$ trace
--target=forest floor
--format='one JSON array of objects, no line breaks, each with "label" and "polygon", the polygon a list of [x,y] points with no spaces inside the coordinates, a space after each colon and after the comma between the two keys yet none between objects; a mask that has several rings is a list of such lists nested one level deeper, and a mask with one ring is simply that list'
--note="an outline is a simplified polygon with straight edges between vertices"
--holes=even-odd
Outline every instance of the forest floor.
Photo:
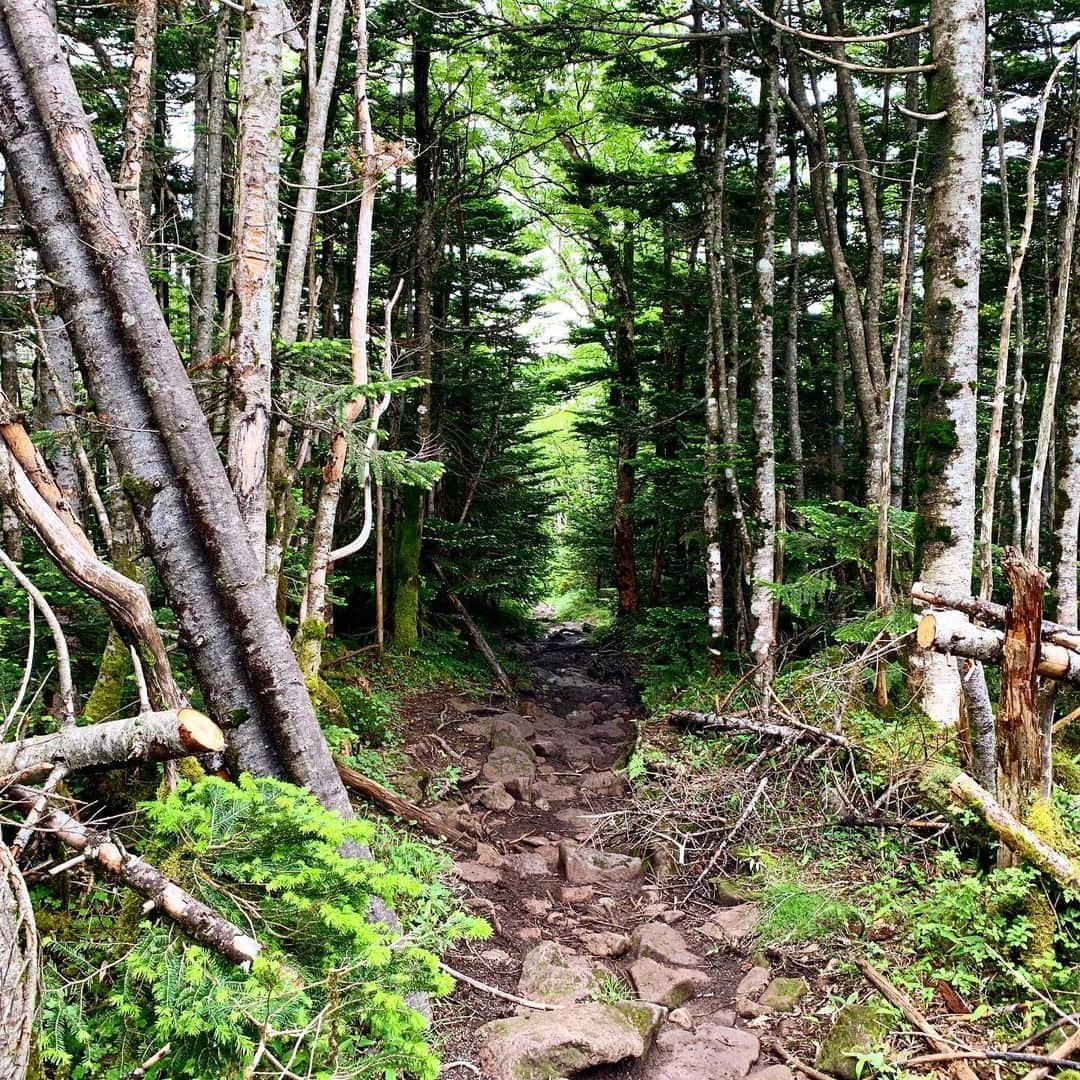
[{"label": "forest floor", "polygon": [[[771,1058],[759,1040],[792,1029],[808,984],[752,961],[738,949],[753,921],[752,905],[681,904],[678,892],[658,882],[649,852],[602,849],[602,823],[633,808],[623,768],[634,748],[641,711],[628,658],[590,648],[582,627],[563,623],[523,652],[529,683],[515,704],[432,693],[406,703],[413,758],[438,755],[453,762],[454,793],[432,809],[467,835],[456,856],[457,872],[472,907],[491,924],[493,935],[444,957],[464,977],[451,997],[435,1004],[434,1032],[445,1062],[442,1074],[511,1080],[576,1075],[664,1080],[756,1077],[760,1080],[784,1080],[794,1074]],[[515,998],[549,1006],[544,1010],[519,1004]]]}]

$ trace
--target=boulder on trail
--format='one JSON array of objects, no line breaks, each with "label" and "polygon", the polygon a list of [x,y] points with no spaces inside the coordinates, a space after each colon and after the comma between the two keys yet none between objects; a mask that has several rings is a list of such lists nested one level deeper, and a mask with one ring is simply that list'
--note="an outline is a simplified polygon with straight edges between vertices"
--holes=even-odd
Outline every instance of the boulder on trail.
[{"label": "boulder on trail", "polygon": [[516,992],[522,997],[552,1005],[569,1005],[583,1000],[600,987],[600,971],[585,958],[566,950],[556,941],[543,941],[527,953],[523,959],[521,974]]},{"label": "boulder on trail", "polygon": [[808,985],[805,979],[798,977],[794,978],[778,977],[770,982],[759,999],[759,1004],[773,1012],[790,1013],[796,1011],[798,1004],[808,991]]},{"label": "boulder on trail", "polygon": [[483,1026],[479,1032],[481,1047],[479,1058],[481,1067],[496,1080],[548,1080],[572,1076],[594,1067],[642,1057],[648,1050],[664,1015],[664,1009],[641,1002],[626,1001],[612,1004],[586,1003],[555,1011],[497,1020]]},{"label": "boulder on trail", "polygon": [[624,934],[613,931],[602,931],[581,933],[581,940],[584,947],[590,955],[601,958],[608,958],[620,956],[627,952],[630,947],[630,939]]},{"label": "boulder on trail", "polygon": [[458,877],[471,884],[495,884],[501,880],[501,873],[493,867],[483,865],[478,862],[466,861],[456,863],[455,867]]},{"label": "boulder on trail", "polygon": [[535,761],[535,755],[528,742],[528,735],[532,734],[532,726],[525,718],[507,714],[494,717],[491,722],[489,740],[493,749],[505,746],[511,746],[519,750],[531,759]]},{"label": "boulder on trail", "polygon": [[682,935],[672,927],[662,922],[650,922],[634,928],[631,939],[633,953],[636,958],[649,958],[668,965],[697,967],[701,964],[701,959],[689,950]]},{"label": "boulder on trail", "polygon": [[750,1018],[766,1014],[769,1010],[759,1004],[757,1000],[771,981],[771,969],[764,966],[755,966],[744,976],[736,988],[734,998],[736,1011],[740,1017]]},{"label": "boulder on trail", "polygon": [[572,885],[598,884],[603,885],[614,883],[637,881],[641,877],[642,865],[639,858],[577,845],[564,840],[560,845],[560,854],[562,870],[567,882]]},{"label": "boulder on trail", "polygon": [[709,975],[692,968],[670,967],[648,958],[635,960],[629,970],[630,978],[640,998],[671,1009],[676,1008],[705,989],[710,983]]},{"label": "boulder on trail", "polygon": [[672,1026],[664,1029],[657,1039],[657,1054],[646,1074],[648,1080],[685,1080],[688,1076],[698,1080],[736,1080],[745,1076],[760,1056],[760,1043],[756,1036],[744,1030],[720,1024],[714,1020],[706,1020],[699,1023],[693,1032]]},{"label": "boulder on trail", "polygon": [[478,803],[488,809],[499,812],[507,812],[513,809],[516,803],[514,796],[509,793],[501,783],[495,783],[485,788],[481,791],[476,799]]},{"label": "boulder on trail", "polygon": [[750,937],[757,925],[760,914],[759,905],[753,901],[718,910],[700,927],[700,932],[713,939],[734,948],[740,947]]},{"label": "boulder on trail", "polygon": [[834,1019],[829,1032],[821,1044],[815,1059],[815,1067],[847,1080],[855,1080],[858,1056],[868,1054],[880,1048],[887,1030],[879,1012],[873,1006],[850,1004],[840,1009]]}]

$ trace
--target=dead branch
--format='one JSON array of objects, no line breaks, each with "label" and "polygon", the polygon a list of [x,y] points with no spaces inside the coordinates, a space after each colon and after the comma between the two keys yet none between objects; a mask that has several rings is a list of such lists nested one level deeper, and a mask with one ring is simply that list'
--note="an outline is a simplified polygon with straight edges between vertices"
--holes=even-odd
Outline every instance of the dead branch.
[{"label": "dead branch", "polygon": [[[905,992],[894,985],[865,959],[857,956],[854,961],[864,976],[882,995],[891,1004],[900,1009],[907,1020],[916,1027],[935,1051],[941,1053],[951,1053],[953,1049],[917,1008]],[[950,1074],[964,1080],[979,1080],[973,1070],[963,1061],[955,1061],[949,1067]]]},{"label": "dead branch", "polygon": [[[197,899],[139,857],[128,852],[109,834],[82,823],[60,809],[50,807],[41,817],[39,829],[52,834],[64,844],[101,868],[148,901],[149,910],[156,908],[176,923],[185,934],[246,969],[262,951],[260,944],[234,924]],[[38,791],[18,785],[12,785],[3,793],[9,803],[28,813],[37,803]]]},{"label": "dead branch", "polygon": [[[1080,1051],[1080,1029],[1074,1033],[1059,1046],[1046,1055],[1049,1059],[1065,1061],[1078,1051]],[[1029,1071],[1021,1080],[1044,1080],[1050,1070],[1044,1065]]]},{"label": "dead branch", "polygon": [[69,772],[121,765],[131,761],[159,761],[208,752],[221,752],[225,743],[223,731],[208,717],[194,709],[182,709],[177,711],[145,712],[134,717],[85,726],[68,728],[58,732],[0,744],[0,773],[11,773],[45,763],[65,765]]},{"label": "dead branch", "polygon": [[815,741],[849,748],[852,744],[845,736],[815,728],[787,715],[788,724],[782,724],[754,720],[742,715],[723,716],[713,713],[705,713],[688,710],[675,710],[668,714],[667,721],[673,726],[686,730],[713,731],[733,731],[746,732],[794,741]]}]

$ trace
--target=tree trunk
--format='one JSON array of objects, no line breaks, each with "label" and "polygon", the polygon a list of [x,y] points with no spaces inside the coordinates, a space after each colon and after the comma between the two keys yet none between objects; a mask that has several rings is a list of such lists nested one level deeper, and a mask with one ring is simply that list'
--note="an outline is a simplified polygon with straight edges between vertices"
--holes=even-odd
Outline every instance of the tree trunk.
[{"label": "tree trunk", "polygon": [[116,189],[136,242],[141,247],[147,242],[148,224],[142,202],[143,181],[150,133],[153,98],[153,75],[157,26],[157,0],[135,0],[132,57],[124,110],[123,150],[117,176]]},{"label": "tree trunk", "polygon": [[[322,162],[331,102],[339,61],[346,0],[330,0],[325,28],[319,26],[319,4],[314,2],[310,11],[306,48],[307,80],[308,90],[304,152],[300,170],[278,324],[278,335],[284,343],[295,343],[299,331],[302,291],[314,227]],[[323,43],[322,64],[317,62],[317,43],[321,39]]]},{"label": "tree trunk", "polygon": [[996,794],[997,786],[996,720],[990,699],[983,664],[973,661],[964,661],[959,665],[972,747],[973,767],[978,781],[992,794]]},{"label": "tree trunk", "polygon": [[200,268],[196,301],[195,337],[192,352],[192,366],[197,368],[208,363],[212,354],[217,304],[218,264],[220,247],[223,156],[223,143],[229,51],[228,41],[231,18],[231,8],[221,3],[216,14],[208,95],[205,146],[205,175],[195,177],[203,190],[200,219],[197,230],[197,260]]},{"label": "tree trunk", "polygon": [[[926,215],[923,375],[920,384],[922,415],[919,472],[919,543],[922,578],[931,585],[969,589],[974,545],[974,496],[977,442],[975,389],[978,378],[979,256],[982,167],[982,113],[985,34],[983,0],[932,0],[930,12],[931,51],[937,67],[930,80],[931,111],[946,110],[948,118],[933,122],[929,152],[932,173]],[[954,724],[959,720],[960,690],[958,673],[943,657],[930,654],[923,672],[922,706],[929,717],[941,724]]]},{"label": "tree trunk", "polygon": [[[1004,571],[1012,590],[1012,596],[1006,609],[1005,630],[1002,658],[1002,684],[997,726],[997,748],[998,762],[997,795],[1004,809],[1019,819],[1024,817],[1031,801],[1038,796],[1042,786],[1043,765],[1041,719],[1038,704],[1037,681],[1042,649],[1041,629],[1044,574],[1014,548],[1007,548],[1004,561]],[[999,865],[1014,865],[1011,850],[999,849]]]},{"label": "tree trunk", "polygon": [[[245,529],[206,421],[156,303],[144,265],[129,232],[48,19],[34,7],[8,4],[6,26],[0,25],[0,136],[26,207],[50,275],[63,284],[58,295],[90,392],[112,421],[106,430],[151,552],[190,644],[199,679],[218,715],[232,719],[235,708],[244,721],[232,741],[250,772],[278,772],[276,751],[293,781],[306,786],[327,806],[347,815],[352,811],[327,748],[258,560],[244,539]],[[109,272],[100,276],[93,259]]]},{"label": "tree trunk", "polygon": [[45,319],[40,338],[43,350],[35,366],[35,429],[50,431],[54,439],[54,447],[50,463],[53,476],[71,516],[81,524],[85,522],[76,464],[76,448],[65,410],[74,398],[75,359],[62,319],[52,314]]},{"label": "tree trunk", "polygon": [[[1080,622],[1077,579],[1078,535],[1080,528],[1080,289],[1072,289],[1070,299],[1070,319],[1068,336],[1064,346],[1065,398],[1061,421],[1060,464],[1056,503],[1056,529],[1054,588],[1057,604],[1057,619],[1066,625],[1075,626]],[[1074,252],[1072,272],[1080,265],[1080,257]]]},{"label": "tree trunk", "polygon": [[795,502],[802,503],[806,497],[803,438],[801,422],[798,378],[799,270],[800,266],[799,227],[799,180],[798,173],[799,155],[797,142],[792,138],[789,144],[789,181],[788,240],[790,263],[788,273],[788,302],[785,329],[784,362],[784,376],[787,409],[788,449],[794,473],[792,491]]},{"label": "tree trunk", "polygon": [[1058,253],[1058,281],[1052,309],[1047,341],[1047,371],[1041,412],[1028,495],[1027,517],[1024,546],[1025,554],[1034,562],[1038,563],[1043,515],[1043,487],[1046,470],[1052,466],[1050,455],[1057,404],[1057,389],[1061,370],[1071,278],[1073,250],[1078,209],[1080,205],[1080,109],[1074,118],[1072,145],[1066,178],[1068,196],[1062,211],[1063,218]]},{"label": "tree trunk", "polygon": [[762,68],[760,77],[759,132],[756,184],[758,205],[754,249],[754,289],[751,311],[753,334],[753,358],[751,376],[751,409],[756,446],[754,468],[754,509],[756,540],[751,566],[751,660],[755,669],[755,684],[763,691],[771,685],[774,668],[774,631],[776,602],[769,585],[775,580],[777,507],[773,393],[773,311],[775,300],[775,239],[777,128],[777,68],[779,57],[768,28],[761,31]]},{"label": "tree trunk", "polygon": [[230,355],[230,393],[228,459],[230,477],[256,559],[265,565],[267,494],[267,459],[271,402],[272,337],[280,159],[281,63],[282,6],[279,0],[246,0],[241,40],[238,163],[233,228],[232,292],[235,298],[235,326]]},{"label": "tree trunk", "polygon": [[0,840],[0,1076],[7,1080],[23,1080],[27,1076],[35,1030],[38,981],[38,939],[34,915],[26,885],[8,847]]}]

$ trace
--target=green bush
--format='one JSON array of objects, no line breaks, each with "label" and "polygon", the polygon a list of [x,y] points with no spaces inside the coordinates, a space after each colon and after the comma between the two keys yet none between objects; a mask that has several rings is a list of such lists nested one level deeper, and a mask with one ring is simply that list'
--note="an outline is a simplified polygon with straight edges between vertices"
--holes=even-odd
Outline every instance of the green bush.
[{"label": "green bush", "polygon": [[[216,778],[181,783],[175,795],[142,808],[140,848],[150,860],[208,904],[251,932],[265,947],[252,972],[244,972],[184,937],[169,924],[143,921],[137,897],[117,903],[103,892],[71,916],[46,912],[42,919],[46,963],[40,1055],[55,1078],[121,1078],[166,1041],[172,1046],[165,1072],[171,1077],[240,1077],[260,1052],[266,1064],[294,1062],[297,1071],[313,1076],[437,1077],[438,1061],[426,1040],[426,1021],[407,1004],[410,995],[448,993],[452,982],[439,971],[436,952],[458,937],[486,935],[486,924],[466,914],[441,880],[447,859],[430,846],[394,837],[389,830],[363,820],[344,820],[322,809],[313,797],[287,784],[244,777],[237,786]],[[369,921],[375,900],[394,906],[400,928]],[[369,846],[373,859],[347,858],[341,851],[349,843]]]}]

